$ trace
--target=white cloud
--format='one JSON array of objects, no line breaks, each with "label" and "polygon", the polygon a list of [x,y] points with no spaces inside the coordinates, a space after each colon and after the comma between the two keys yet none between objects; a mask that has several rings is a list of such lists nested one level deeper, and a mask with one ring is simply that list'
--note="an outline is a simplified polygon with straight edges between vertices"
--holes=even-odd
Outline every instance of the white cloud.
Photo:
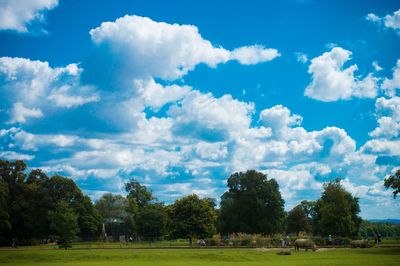
[{"label": "white cloud", "polygon": [[43,109],[48,110],[55,107],[72,108],[91,102],[98,101],[100,96],[92,92],[94,88],[87,86],[80,86],[80,75],[83,70],[79,68],[76,64],[72,64],[59,68],[51,68],[47,62],[38,61],[22,58],[0,57],[0,77],[2,77],[0,84],[0,94],[4,100],[3,104],[7,104],[7,109],[12,109],[10,122],[26,122],[26,118],[30,117],[35,118],[42,117],[45,113]]},{"label": "white cloud", "polygon": [[397,90],[400,90],[400,59],[398,59],[395,68],[393,68],[393,74],[392,79],[385,78],[382,84],[381,88],[385,91],[387,95],[392,96],[394,96],[395,95]]},{"label": "white cloud", "polygon": [[389,15],[389,14],[383,17],[380,17],[372,13],[368,14],[366,17],[367,20],[378,24],[384,24],[382,25],[386,28],[389,28],[395,30],[399,30],[400,28],[400,9],[396,11],[391,15]]},{"label": "white cloud", "polygon": [[[129,87],[134,79],[160,78],[166,80],[174,80],[180,78],[190,71],[194,69],[196,65],[203,63],[211,67],[215,67],[219,64],[235,59],[244,64],[253,64],[271,60],[280,55],[276,49],[270,49],[260,45],[240,47],[232,52],[219,46],[215,46],[201,36],[197,27],[192,25],[171,24],[154,21],[147,17],[133,16],[126,15],[113,22],[104,22],[97,28],[90,30],[91,39],[99,46],[99,50],[107,50],[112,61],[112,66],[118,75],[117,80],[118,86]],[[100,54],[103,59],[108,55]]]},{"label": "white cloud", "polygon": [[300,52],[296,52],[295,54],[297,61],[304,64],[308,62],[308,56],[305,54]]},{"label": "white cloud", "polygon": [[253,45],[251,46],[246,46],[234,49],[231,54],[231,60],[236,60],[240,63],[246,65],[258,64],[258,63],[270,61],[280,56],[280,54],[277,49],[265,48],[264,46],[260,45]]},{"label": "white cloud", "polygon": [[[60,87],[60,88],[52,90],[50,95],[47,98],[51,103],[58,107],[68,108],[72,108],[76,107],[92,102],[96,102],[100,100],[100,96],[98,94],[94,94],[86,96],[76,95],[70,93],[75,89],[71,86],[69,85],[64,85]],[[90,87],[86,87],[87,91],[89,91],[92,89]],[[80,90],[83,91],[85,90],[85,87],[81,87]]]},{"label": "white cloud", "polygon": [[378,125],[379,126],[369,133],[370,136],[376,138],[383,138],[387,139],[396,138],[400,135],[400,97],[395,96],[387,99],[383,97],[377,99],[375,104],[376,110],[376,114]]},{"label": "white cloud", "polygon": [[381,97],[377,99],[375,105],[376,111],[379,117],[386,116],[387,116],[391,117],[397,121],[400,121],[400,97],[394,96],[395,97],[387,98]]},{"label": "white cloud", "polygon": [[276,136],[284,136],[289,127],[295,126],[299,126],[301,123],[303,118],[301,116],[294,114],[292,115],[289,109],[281,105],[277,105],[267,109],[262,110],[260,114],[260,119],[264,125],[270,127]]},{"label": "white cloud", "polygon": [[371,132],[368,134],[372,137],[377,138],[381,137],[386,138],[394,138],[399,136],[400,134],[400,121],[396,121],[391,117],[382,117],[378,119],[378,127],[376,128]]},{"label": "white cloud", "polygon": [[308,72],[312,75],[312,82],[307,86],[304,95],[317,100],[328,102],[340,100],[346,100],[352,97],[369,98],[374,98],[377,94],[377,79],[370,74],[365,79],[360,79],[354,76],[354,72],[358,69],[356,65],[352,65],[347,68],[343,69],[345,63],[350,60],[351,52],[340,47],[335,47],[330,52],[326,52],[320,56],[313,59],[311,61]]},{"label": "white cloud", "polygon": [[140,98],[142,98],[145,106],[148,106],[156,110],[164,106],[165,104],[175,102],[182,99],[186,95],[191,91],[191,87],[187,86],[169,85],[171,86],[163,86],[157,83],[152,79],[144,81],[144,80],[135,80],[135,86]]},{"label": "white cloud", "polygon": [[375,139],[366,142],[360,149],[362,152],[389,156],[400,156],[400,140]]},{"label": "white cloud", "polygon": [[386,15],[384,18],[384,25],[389,28],[395,29],[396,30],[400,29],[400,9],[393,13],[393,15]]},{"label": "white cloud", "polygon": [[167,113],[174,119],[175,127],[178,131],[185,130],[184,134],[194,134],[191,136],[197,136],[211,134],[220,134],[218,137],[225,139],[235,132],[243,131],[249,128],[251,121],[251,115],[254,110],[254,104],[242,102],[238,100],[233,99],[231,95],[225,95],[219,98],[215,98],[211,93],[203,94],[198,91],[191,91],[178,105],[172,106]]},{"label": "white cloud", "polygon": [[44,18],[44,12],[48,10],[52,9],[58,5],[58,0],[23,0],[25,1],[17,0],[2,0],[0,3],[0,30],[14,30],[20,32],[28,32],[27,26],[32,22],[36,20],[41,22]]},{"label": "white cloud", "polygon": [[376,15],[372,13],[369,13],[366,17],[366,19],[373,22],[377,22],[380,21],[380,18]]},{"label": "white cloud", "polygon": [[34,157],[33,155],[23,154],[12,151],[0,151],[0,158],[1,158],[12,161],[15,160],[23,160],[28,161],[34,159]]},{"label": "white cloud", "polygon": [[374,66],[375,71],[378,71],[376,72],[381,71],[384,69],[378,64],[378,62],[377,61],[373,61],[372,64],[373,68]]},{"label": "white cloud", "polygon": [[30,109],[26,107],[20,102],[15,102],[17,103],[14,103],[11,111],[10,120],[7,122],[12,124],[15,123],[25,123],[27,119],[32,118],[38,118],[43,117],[43,113],[38,109],[34,108]]}]

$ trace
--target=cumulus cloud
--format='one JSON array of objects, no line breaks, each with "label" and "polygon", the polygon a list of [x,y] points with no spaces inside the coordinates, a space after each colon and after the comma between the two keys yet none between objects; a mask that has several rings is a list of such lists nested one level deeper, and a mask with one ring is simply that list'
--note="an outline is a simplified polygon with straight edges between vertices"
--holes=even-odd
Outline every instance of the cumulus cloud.
[{"label": "cumulus cloud", "polygon": [[394,96],[395,95],[397,90],[400,90],[400,59],[398,59],[396,65],[393,69],[393,72],[392,79],[385,78],[381,86],[381,88],[385,91],[387,95],[392,96]]},{"label": "cumulus cloud", "polygon": [[270,61],[280,56],[280,54],[277,49],[265,48],[264,46],[260,45],[254,45],[250,46],[246,46],[234,49],[231,53],[231,60],[236,60],[240,63],[245,65],[249,65],[258,64],[258,63]]},{"label": "cumulus cloud", "polygon": [[381,97],[377,99],[375,104],[376,110],[376,114],[378,125],[373,131],[369,133],[370,136],[376,138],[384,138],[388,139],[395,138],[400,136],[400,97],[395,96],[391,98],[387,98]]},{"label": "cumulus cloud", "polygon": [[13,124],[14,123],[25,123],[27,119],[32,118],[38,118],[43,117],[43,113],[38,109],[34,108],[30,109],[24,106],[21,102],[16,102],[18,103],[14,103],[11,112],[9,123]]},{"label": "cumulus cloud", "polygon": [[83,70],[79,68],[76,64],[70,64],[65,67],[55,68],[50,67],[48,62],[36,61],[28,59],[22,58],[0,57],[0,94],[3,100],[0,105],[11,113],[11,117],[9,121],[13,123],[17,122],[22,123],[26,122],[27,118],[37,118],[41,117],[45,114],[42,109],[48,109],[52,107],[73,108],[90,102],[99,101],[99,96],[94,92],[92,87],[80,85],[80,75]]},{"label": "cumulus cloud", "polygon": [[276,136],[284,136],[289,127],[295,126],[299,126],[301,123],[303,118],[301,116],[294,114],[292,115],[289,109],[281,105],[277,105],[267,109],[262,110],[260,114],[260,119],[264,125],[271,128]]},{"label": "cumulus cloud", "polygon": [[166,86],[162,86],[161,84],[157,83],[152,79],[147,80],[135,80],[134,84],[139,96],[143,101],[143,102],[146,107],[150,107],[154,109],[158,109],[164,106],[165,104],[175,102],[183,98],[191,91],[191,87],[187,86],[170,85]]},{"label": "cumulus cloud", "polygon": [[378,138],[376,137],[393,138],[398,137],[400,134],[400,122],[395,120],[391,117],[382,117],[378,119],[378,127],[373,130],[373,131],[368,134],[372,137]]},{"label": "cumulus cloud", "polygon": [[231,95],[225,95],[219,98],[215,98],[211,93],[204,94],[197,91],[192,91],[179,103],[173,106],[169,109],[168,113],[174,121],[174,129],[177,134],[187,134],[202,139],[224,140],[236,132],[244,130],[248,128],[251,122],[251,115],[254,110],[254,104],[242,102],[238,100],[233,99]]},{"label": "cumulus cloud", "polygon": [[[97,67],[96,62],[106,60],[105,67],[109,65],[114,69],[113,73],[118,73],[114,84],[110,84],[111,87],[130,87],[134,79],[160,78],[166,80],[175,80],[185,75],[199,64],[203,63],[211,67],[215,67],[230,60],[237,60],[243,64],[254,64],[271,60],[279,56],[279,52],[275,49],[266,48],[260,45],[247,46],[236,49],[232,52],[220,46],[213,45],[210,41],[203,38],[196,26],[164,23],[154,21],[147,17],[133,16],[126,15],[113,22],[104,22],[98,27],[90,30],[91,38],[98,48],[98,55],[94,56],[93,62],[87,62],[88,80],[91,80],[91,75],[95,75],[90,68],[91,64]],[[102,73],[109,73],[106,68]]]},{"label": "cumulus cloud", "polygon": [[14,30],[20,32],[27,32],[29,24],[35,21],[44,21],[44,12],[52,9],[58,5],[58,0],[26,0],[22,1],[18,0],[2,0],[0,3],[0,30]]},{"label": "cumulus cloud", "polygon": [[384,27],[398,31],[400,28],[400,9],[396,11],[391,15],[389,15],[389,14],[383,17],[380,17],[372,13],[368,14],[366,17],[367,20],[378,24],[383,24]]},{"label": "cumulus cloud", "polygon": [[367,141],[361,148],[361,151],[366,153],[370,153],[387,156],[400,156],[400,140],[375,139]]},{"label": "cumulus cloud", "polygon": [[314,99],[326,102],[330,102],[340,100],[346,100],[352,97],[367,98],[372,98],[376,97],[378,88],[377,83],[378,79],[371,74],[367,75],[364,79],[360,79],[353,74],[359,68],[355,64],[343,69],[344,64],[351,59],[351,52],[340,47],[334,47],[331,51],[323,53],[322,55],[311,60],[308,73],[312,74],[312,80],[306,89],[304,95]]},{"label": "cumulus cloud", "polygon": [[0,158],[4,158],[4,159],[12,161],[15,160],[22,160],[29,161],[33,159],[34,157],[33,155],[23,154],[18,153],[13,151],[0,151]]}]

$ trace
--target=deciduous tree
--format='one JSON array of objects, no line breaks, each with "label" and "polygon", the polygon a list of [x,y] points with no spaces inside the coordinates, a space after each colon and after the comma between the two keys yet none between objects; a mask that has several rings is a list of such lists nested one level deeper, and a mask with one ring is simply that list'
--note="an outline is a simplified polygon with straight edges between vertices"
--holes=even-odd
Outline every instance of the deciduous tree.
[{"label": "deciduous tree", "polygon": [[168,206],[167,213],[168,211],[168,223],[171,236],[179,238],[187,238],[192,245],[192,238],[203,238],[212,236],[215,232],[215,225],[217,217],[215,210],[210,204],[209,199],[200,199],[197,195],[193,194],[177,200],[172,205]]},{"label": "deciduous tree", "polygon": [[222,195],[219,219],[218,223],[219,231],[224,234],[236,232],[251,233],[259,233],[272,234],[282,231],[284,222],[284,202],[279,191],[278,183],[273,179],[267,179],[267,175],[253,170],[249,170],[251,171],[235,173],[230,176],[227,182],[229,190]]}]

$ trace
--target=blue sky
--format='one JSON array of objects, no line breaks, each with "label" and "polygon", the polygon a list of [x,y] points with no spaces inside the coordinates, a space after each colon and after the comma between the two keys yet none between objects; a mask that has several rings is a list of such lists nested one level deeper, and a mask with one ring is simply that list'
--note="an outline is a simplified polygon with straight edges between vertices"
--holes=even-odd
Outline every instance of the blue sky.
[{"label": "blue sky", "polygon": [[230,3],[223,1],[140,1],[127,0],[105,1],[26,0],[23,6],[19,1],[7,0],[0,4],[0,157],[7,160],[24,159],[32,167],[45,168],[50,174],[59,173],[73,178],[86,193],[96,200],[103,192],[123,193],[123,183],[132,177],[149,186],[161,200],[168,202],[191,193],[217,198],[226,190],[226,180],[232,172],[256,169],[277,180],[288,210],[304,199],[316,199],[320,195],[323,182],[339,176],[346,188],[360,199],[363,218],[400,218],[400,205],[383,186],[383,179],[400,166],[400,6],[399,1],[237,1]]}]

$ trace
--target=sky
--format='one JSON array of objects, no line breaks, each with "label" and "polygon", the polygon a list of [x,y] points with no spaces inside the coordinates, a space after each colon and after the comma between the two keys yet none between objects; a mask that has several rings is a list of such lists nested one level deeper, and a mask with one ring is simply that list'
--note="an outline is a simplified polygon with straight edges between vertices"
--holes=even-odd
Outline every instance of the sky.
[{"label": "sky", "polygon": [[315,200],[320,196],[324,183],[339,176],[344,187],[360,200],[362,218],[400,218],[400,203],[383,185],[383,179],[400,167],[400,1],[316,1],[312,0],[258,1],[210,1],[98,0],[0,0],[0,158],[8,160],[23,159],[32,168],[43,168],[49,175],[60,174],[74,179],[81,189],[94,200],[107,192],[124,194],[124,185],[131,177],[151,188],[158,199],[169,203],[180,197],[193,193],[218,199],[227,190],[226,181],[233,172],[255,169],[277,180],[288,211],[302,200]]}]

